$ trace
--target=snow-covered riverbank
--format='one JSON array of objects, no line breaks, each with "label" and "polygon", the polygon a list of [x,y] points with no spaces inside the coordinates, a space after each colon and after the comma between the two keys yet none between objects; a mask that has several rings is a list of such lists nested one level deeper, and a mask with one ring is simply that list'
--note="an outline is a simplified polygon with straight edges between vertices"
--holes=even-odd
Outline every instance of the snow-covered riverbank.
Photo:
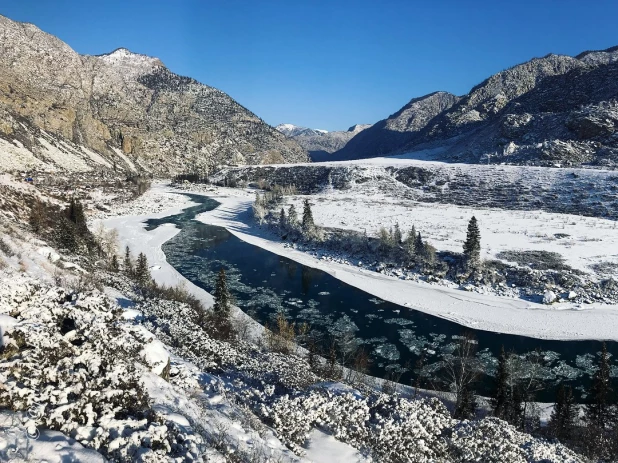
[{"label": "snow-covered riverbank", "polygon": [[249,243],[308,266],[325,271],[344,282],[385,300],[453,321],[470,328],[527,336],[544,339],[569,340],[599,339],[618,340],[618,307],[592,303],[583,307],[570,303],[548,306],[517,299],[467,292],[452,288],[420,282],[406,281],[352,266],[319,259],[290,247],[285,243],[272,240],[269,232],[255,225],[250,212],[253,195],[239,190],[218,189],[211,196],[222,204],[217,209],[200,215],[198,219],[204,223],[225,227],[237,237]]},{"label": "snow-covered riverbank", "polygon": [[[215,188],[209,195],[222,204],[214,210],[200,215],[198,219],[204,223],[222,226],[244,241],[305,265],[325,271],[344,282],[385,300],[453,321],[470,328],[528,336],[544,339],[571,340],[599,339],[618,340],[618,307],[591,303],[581,308],[574,304],[565,303],[558,305],[548,306],[511,298],[465,292],[458,289],[425,283],[401,280],[352,266],[318,259],[306,253],[290,247],[284,243],[272,240],[269,232],[255,225],[250,210],[254,196],[242,190]],[[147,214],[123,216],[102,220],[106,227],[118,229],[121,246],[129,245],[134,254],[144,251],[153,269],[153,276],[158,283],[174,285],[183,282],[208,305],[212,299],[210,295],[186,280],[167,261],[160,246],[179,232],[173,225],[164,225],[152,231],[146,231],[142,223],[149,218],[157,218],[177,213],[193,204],[187,197],[182,195],[184,191],[158,185],[153,190],[153,203],[157,201],[156,195],[165,192],[179,193],[177,205],[155,214]],[[194,194],[203,194],[192,190]]]}]

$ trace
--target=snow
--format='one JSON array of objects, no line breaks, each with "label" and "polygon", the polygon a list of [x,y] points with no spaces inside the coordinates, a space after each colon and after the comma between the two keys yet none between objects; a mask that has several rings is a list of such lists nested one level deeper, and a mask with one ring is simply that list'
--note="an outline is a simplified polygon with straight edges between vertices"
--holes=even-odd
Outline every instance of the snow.
[{"label": "snow", "polygon": [[[134,306],[120,289],[88,290],[68,300],[63,290],[16,271],[0,275],[0,326],[20,332],[31,347],[19,354],[20,382],[5,368],[0,369],[0,380],[9,377],[7,394],[24,410],[33,403],[45,403],[51,415],[41,417],[42,424],[53,426],[83,443],[126,461],[168,455],[173,448],[178,461],[192,461],[201,452],[205,461],[226,461],[218,451],[225,447],[246,456],[265,456],[264,461],[296,462],[371,461],[363,457],[369,446],[376,453],[374,462],[413,454],[420,461],[441,461],[451,447],[469,452],[471,461],[483,457],[496,460],[502,447],[523,458],[509,461],[540,461],[541,456],[553,461],[575,461],[570,452],[558,445],[545,443],[518,432],[499,420],[487,420],[462,427],[451,418],[445,407],[434,399],[415,401],[381,394],[365,396],[355,387],[339,383],[325,383],[309,371],[303,359],[246,347],[243,343],[231,344],[211,339],[192,322],[184,305],[166,301],[137,299]],[[145,251],[160,283],[182,282],[208,305],[211,299],[207,293],[189,284],[166,262],[160,245],[179,231],[171,225],[146,232],[142,223],[146,217],[171,215],[192,204],[186,197],[177,195],[160,184],[122,211],[144,212],[150,207],[173,206],[159,212],[104,219],[103,223],[119,225],[120,240],[136,252]],[[136,377],[145,384],[156,419],[116,419],[113,413],[101,414],[86,397],[94,392],[98,403],[105,411],[113,391],[95,388],[82,394],[69,394],[83,386],[80,376],[107,384]],[[62,434],[44,432],[30,451],[30,457],[50,461],[103,461],[98,453],[86,450]],[[40,241],[25,237],[29,244],[23,251],[35,274],[43,273],[47,258],[37,250],[45,246]],[[210,368],[209,353],[224,359],[218,366],[229,363],[238,369],[234,379],[205,373],[199,369]],[[61,388],[49,382],[66,362],[70,370],[81,373],[67,375]],[[242,205],[253,195],[239,190],[219,191]],[[495,433],[497,446],[481,447],[479,434],[487,430]],[[77,328],[62,335],[59,320],[72,318]],[[253,394],[261,395],[261,409],[245,409]],[[69,354],[59,358],[47,354],[65,343]],[[127,308],[121,320],[111,297]],[[169,359],[171,367],[167,381],[159,375]],[[275,386],[290,390],[290,394],[274,395]],[[267,384],[262,391],[242,381],[248,379],[251,384]],[[9,432],[14,433],[19,427],[11,420]],[[443,439],[450,429],[456,430],[453,438]],[[275,432],[257,419],[273,423]],[[6,313],[18,313],[19,324]],[[85,341],[78,345],[68,344],[80,337]],[[133,401],[135,389],[125,389]],[[0,456],[4,446],[0,432]],[[33,420],[23,423],[29,430]],[[128,369],[134,360],[136,371]]]},{"label": "snow", "polygon": [[[245,241],[308,266],[322,270],[346,283],[361,289],[379,298],[452,321],[467,327],[503,333],[529,336],[543,339],[574,340],[598,339],[618,340],[618,307],[599,304],[588,304],[582,306],[569,302],[554,304],[550,306],[511,298],[462,291],[458,289],[434,285],[423,282],[405,281],[348,265],[317,259],[310,255],[269,239],[270,235],[255,225],[249,211],[255,194],[241,190],[220,188],[211,196],[222,204],[215,210],[201,214],[198,218],[201,222],[225,227],[236,236]],[[179,231],[172,225],[162,226],[151,232],[146,232],[141,223],[149,217],[160,217],[178,212],[189,205],[186,197],[173,194],[183,192],[159,185],[154,187],[142,201],[144,210],[148,209],[148,201],[157,204],[159,195],[172,198],[178,206],[156,214],[112,218],[104,221],[105,227],[118,229],[121,246],[130,245],[134,254],[145,252],[151,265],[161,266],[161,270],[152,273],[157,282],[175,286],[184,281],[188,288],[209,305],[212,297],[183,278],[166,260],[160,246]],[[320,224],[320,206],[313,208],[315,221]],[[593,224],[594,220],[603,220],[586,218],[585,223]],[[339,213],[339,217],[353,217]],[[360,204],[357,211],[363,210]]]},{"label": "snow", "polygon": [[5,333],[18,323],[16,319],[7,315],[0,314],[0,347],[7,346],[11,341],[9,337],[5,337]]},{"label": "snow", "polygon": [[[481,231],[482,259],[496,259],[501,251],[532,250],[554,252],[562,255],[567,265],[592,274],[590,266],[602,262],[618,264],[618,223],[613,220],[539,211],[525,211],[467,207],[448,204],[427,203],[396,198],[382,193],[356,192],[351,193],[335,191],[311,196],[315,224],[352,230],[366,230],[369,235],[376,236],[381,227],[388,229],[399,223],[403,233],[407,233],[413,226],[439,250],[461,252],[469,220],[473,215],[477,218]],[[293,202],[297,210],[302,210],[303,197],[298,197]]]},{"label": "snow", "polygon": [[[573,340],[595,339],[618,340],[618,307],[600,304],[588,304],[582,307],[569,302],[547,306],[518,299],[466,292],[453,288],[428,284],[424,282],[405,281],[348,265],[316,258],[310,255],[269,239],[271,235],[266,231],[256,226],[249,212],[254,196],[249,193],[235,192],[233,196],[226,190],[221,189],[221,194],[212,197],[222,204],[212,211],[201,214],[198,219],[204,223],[222,226],[244,241],[314,268],[322,270],[344,282],[385,300],[449,320],[471,328],[510,334],[529,336],[542,339]],[[314,219],[319,223],[320,206],[314,206]],[[345,217],[345,211],[341,211],[339,217]],[[368,215],[366,209],[363,214]]]},{"label": "snow", "polygon": [[[180,231],[172,224],[165,224],[151,231],[146,231],[143,222],[150,218],[159,218],[179,213],[182,209],[195,205],[184,196],[174,195],[173,200],[177,206],[165,209],[161,212],[151,214],[122,216],[101,220],[105,227],[111,229],[115,228],[118,232],[118,238],[121,250],[129,246],[134,257],[143,252],[146,256],[150,265],[160,267],[152,276],[158,284],[170,286],[185,284],[188,290],[197,295],[206,306],[210,306],[213,300],[209,294],[188,281],[167,262],[165,255],[161,248],[164,243],[174,237]],[[146,210],[148,206],[148,201],[152,200],[158,204],[160,199],[159,194],[166,195],[165,187],[155,186],[140,200]],[[99,221],[95,221],[95,227]]]},{"label": "snow", "polygon": [[153,372],[160,375],[165,367],[171,354],[163,343],[157,339],[142,326],[138,326],[139,329],[147,342],[146,346],[142,350],[140,354],[141,356],[151,368]]},{"label": "snow", "polygon": [[362,463],[371,461],[360,454],[358,450],[349,445],[336,440],[333,436],[315,428],[309,435],[309,442],[305,456],[309,460],[318,463],[342,462],[351,463]]},{"label": "snow", "polygon": [[102,463],[106,460],[96,451],[84,448],[81,444],[59,432],[46,430],[41,432],[37,439],[29,438],[25,428],[21,426],[21,416],[7,411],[0,411],[0,460],[4,455],[10,461],[61,463],[69,462],[96,463]]},{"label": "snow", "polygon": [[145,55],[131,52],[131,51],[125,48],[119,48],[110,53],[96,56],[98,58],[109,65],[126,67],[133,66],[143,69],[151,69],[161,64],[159,59]]},{"label": "snow", "polygon": [[20,143],[16,141],[12,143],[0,138],[0,165],[4,171],[39,169],[44,166],[44,163],[38,159]]},{"label": "snow", "polygon": [[50,136],[43,131],[42,132],[44,136],[38,137],[38,141],[45,150],[42,154],[53,161],[57,166],[64,170],[83,172],[91,171],[92,169],[82,158],[72,153],[64,151],[50,143],[45,137],[45,135]]},{"label": "snow", "polygon": [[112,149],[127,165],[132,171],[136,172],[137,170],[133,162],[119,149],[114,147]]}]

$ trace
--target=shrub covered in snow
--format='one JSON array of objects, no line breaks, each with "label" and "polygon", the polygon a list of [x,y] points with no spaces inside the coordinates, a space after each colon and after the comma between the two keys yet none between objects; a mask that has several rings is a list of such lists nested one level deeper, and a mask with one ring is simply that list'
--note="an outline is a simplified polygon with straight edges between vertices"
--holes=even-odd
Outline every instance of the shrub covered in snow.
[{"label": "shrub covered in snow", "polygon": [[409,400],[385,394],[363,397],[350,393],[337,394],[317,388],[308,392],[291,397],[287,395],[277,398],[272,404],[263,406],[262,413],[272,424],[279,433],[281,438],[297,452],[302,452],[302,447],[314,426],[326,429],[338,439],[364,451],[377,461],[390,462],[554,462],[581,462],[580,457],[562,445],[547,442],[517,431],[505,422],[495,418],[487,418],[480,421],[459,421],[452,419],[444,405],[438,399]]},{"label": "shrub covered in snow", "polygon": [[145,342],[139,331],[119,321],[120,309],[99,293],[70,294],[58,287],[43,285],[26,277],[13,279],[11,286],[0,285],[0,314],[9,315],[18,320],[8,333],[11,342],[3,350],[0,360],[0,404],[16,410],[28,410],[38,418],[37,424],[60,431],[118,461],[149,461],[166,456],[175,456],[190,460],[197,456],[196,437],[187,435],[172,426],[150,408],[149,399],[140,380],[139,352],[143,349]]}]

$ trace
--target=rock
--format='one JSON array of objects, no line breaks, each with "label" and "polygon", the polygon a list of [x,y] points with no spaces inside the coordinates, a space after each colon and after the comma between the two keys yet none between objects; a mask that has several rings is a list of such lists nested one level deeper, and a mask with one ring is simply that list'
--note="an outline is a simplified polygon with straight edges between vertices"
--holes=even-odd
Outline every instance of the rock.
[{"label": "rock", "polygon": [[552,291],[551,290],[547,290],[544,294],[543,299],[543,303],[546,304],[550,304],[554,303],[557,299],[557,298],[556,294]]},{"label": "rock", "polygon": [[574,299],[579,295],[576,292],[572,291],[571,290],[568,294],[567,298],[570,300]]}]

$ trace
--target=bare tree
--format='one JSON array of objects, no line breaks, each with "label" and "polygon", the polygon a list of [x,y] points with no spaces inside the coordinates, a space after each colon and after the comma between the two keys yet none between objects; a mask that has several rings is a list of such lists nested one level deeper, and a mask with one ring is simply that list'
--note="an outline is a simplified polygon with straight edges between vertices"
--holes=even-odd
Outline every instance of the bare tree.
[{"label": "bare tree", "polygon": [[455,417],[460,418],[470,418],[474,416],[476,409],[474,398],[474,384],[479,378],[483,371],[482,364],[476,355],[478,344],[473,334],[468,332],[458,338],[452,352],[444,355],[442,365],[442,379],[456,395]]}]

